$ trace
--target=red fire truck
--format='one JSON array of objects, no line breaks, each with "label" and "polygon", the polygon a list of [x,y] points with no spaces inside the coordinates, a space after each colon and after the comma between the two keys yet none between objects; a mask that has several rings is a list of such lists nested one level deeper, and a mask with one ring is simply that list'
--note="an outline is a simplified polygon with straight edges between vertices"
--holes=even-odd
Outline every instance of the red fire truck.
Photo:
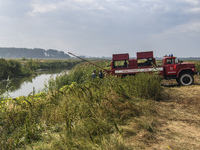
[{"label": "red fire truck", "polygon": [[108,73],[109,74],[115,75],[119,76],[134,75],[138,73],[142,73],[147,72],[147,73],[154,72],[159,72],[160,75],[165,79],[176,79],[177,82],[181,85],[191,85],[194,81],[194,80],[193,76],[197,73],[195,65],[192,63],[183,63],[183,62],[176,59],[173,55],[165,56],[164,55],[162,65],[156,65],[156,61],[153,55],[153,51],[149,51],[145,52],[137,52],[137,58],[133,59],[130,59],[128,53],[122,54],[113,54],[112,60],[111,63],[111,70],[106,70],[103,68],[95,64],[77,56],[69,52],[69,54],[88,62],[102,69]]},{"label": "red fire truck", "polygon": [[163,57],[163,61],[162,65],[158,66],[156,65],[156,61],[154,57],[153,56],[153,51],[149,51],[147,52],[137,52],[137,58],[135,59],[130,59],[128,53],[124,54],[113,54],[113,57],[111,63],[111,70],[109,70],[110,73],[114,75],[124,76],[129,75],[133,75],[137,73],[148,72],[154,72],[158,71],[161,76],[165,79],[176,79],[177,82],[182,85],[191,85],[194,81],[193,75],[197,73],[194,63],[183,63],[183,62],[176,59],[177,58],[172,55],[166,56]]}]

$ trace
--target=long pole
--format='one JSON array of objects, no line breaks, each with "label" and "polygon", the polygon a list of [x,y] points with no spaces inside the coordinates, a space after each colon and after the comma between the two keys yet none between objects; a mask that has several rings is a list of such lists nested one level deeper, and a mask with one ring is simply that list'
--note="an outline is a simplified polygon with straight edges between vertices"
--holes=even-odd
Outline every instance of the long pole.
[{"label": "long pole", "polygon": [[82,60],[94,65],[95,66],[100,68],[105,71],[109,71],[105,69],[87,60],[75,55],[70,52],[67,53],[71,55],[72,55]]}]

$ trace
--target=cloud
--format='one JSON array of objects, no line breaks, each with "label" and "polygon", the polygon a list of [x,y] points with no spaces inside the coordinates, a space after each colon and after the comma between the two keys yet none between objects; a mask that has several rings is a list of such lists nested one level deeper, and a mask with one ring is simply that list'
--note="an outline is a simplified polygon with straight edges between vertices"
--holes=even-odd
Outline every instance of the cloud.
[{"label": "cloud", "polygon": [[200,4],[200,2],[197,0],[182,0],[192,5],[196,5]]},{"label": "cloud", "polygon": [[190,8],[185,11],[187,14],[195,14],[199,16],[200,16],[200,6],[198,7]]},{"label": "cloud", "polygon": [[200,21],[198,22],[190,22],[183,24],[179,25],[169,29],[169,30],[164,31],[163,34],[169,35],[170,33],[171,35],[178,34],[185,34],[187,36],[196,36],[200,37]]},{"label": "cloud", "polygon": [[33,8],[32,14],[39,12],[40,13],[45,13],[51,11],[58,9],[57,8],[55,5],[51,4],[45,5],[43,6],[35,4],[35,5],[32,6]]}]

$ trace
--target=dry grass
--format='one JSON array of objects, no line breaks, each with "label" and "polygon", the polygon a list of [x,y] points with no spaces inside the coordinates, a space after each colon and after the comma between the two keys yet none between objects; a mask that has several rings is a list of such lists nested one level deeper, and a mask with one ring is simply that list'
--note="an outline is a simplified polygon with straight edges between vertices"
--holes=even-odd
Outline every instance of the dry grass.
[{"label": "dry grass", "polygon": [[[124,131],[124,135],[126,140],[127,145],[131,145],[132,149],[158,150],[195,150],[200,149],[200,89],[200,76],[195,76],[195,80],[194,85],[188,86],[179,86],[174,80],[162,81],[169,85],[164,87],[164,94],[165,92],[164,98],[165,97],[163,101],[155,102],[155,108],[158,114],[153,117],[146,118],[145,122],[151,121],[154,126],[154,133],[148,132],[143,131],[145,130],[138,130],[138,125],[136,120],[129,121],[131,122],[123,127]],[[138,119],[144,119],[143,117]]]},{"label": "dry grass", "polygon": [[166,97],[166,101],[172,101],[185,106],[186,107],[191,107],[200,108],[200,90],[200,76],[196,76],[194,77],[195,81],[194,84],[190,86],[180,86],[174,81],[173,80],[169,81],[168,82],[170,86],[169,87],[165,87],[165,92],[169,95]]}]

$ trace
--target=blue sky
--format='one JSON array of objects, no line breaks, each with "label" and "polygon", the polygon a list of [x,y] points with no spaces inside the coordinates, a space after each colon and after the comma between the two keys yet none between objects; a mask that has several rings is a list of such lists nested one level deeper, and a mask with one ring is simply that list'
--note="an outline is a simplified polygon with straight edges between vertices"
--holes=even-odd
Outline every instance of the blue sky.
[{"label": "blue sky", "polygon": [[200,57],[200,0],[0,0],[0,47],[34,48],[53,49],[63,51],[67,53],[69,51],[76,54],[90,56],[112,56],[113,53],[128,53],[132,56],[136,56],[136,52],[141,51],[154,51],[154,56],[163,56],[166,54],[174,54],[175,56],[190,57]]}]

